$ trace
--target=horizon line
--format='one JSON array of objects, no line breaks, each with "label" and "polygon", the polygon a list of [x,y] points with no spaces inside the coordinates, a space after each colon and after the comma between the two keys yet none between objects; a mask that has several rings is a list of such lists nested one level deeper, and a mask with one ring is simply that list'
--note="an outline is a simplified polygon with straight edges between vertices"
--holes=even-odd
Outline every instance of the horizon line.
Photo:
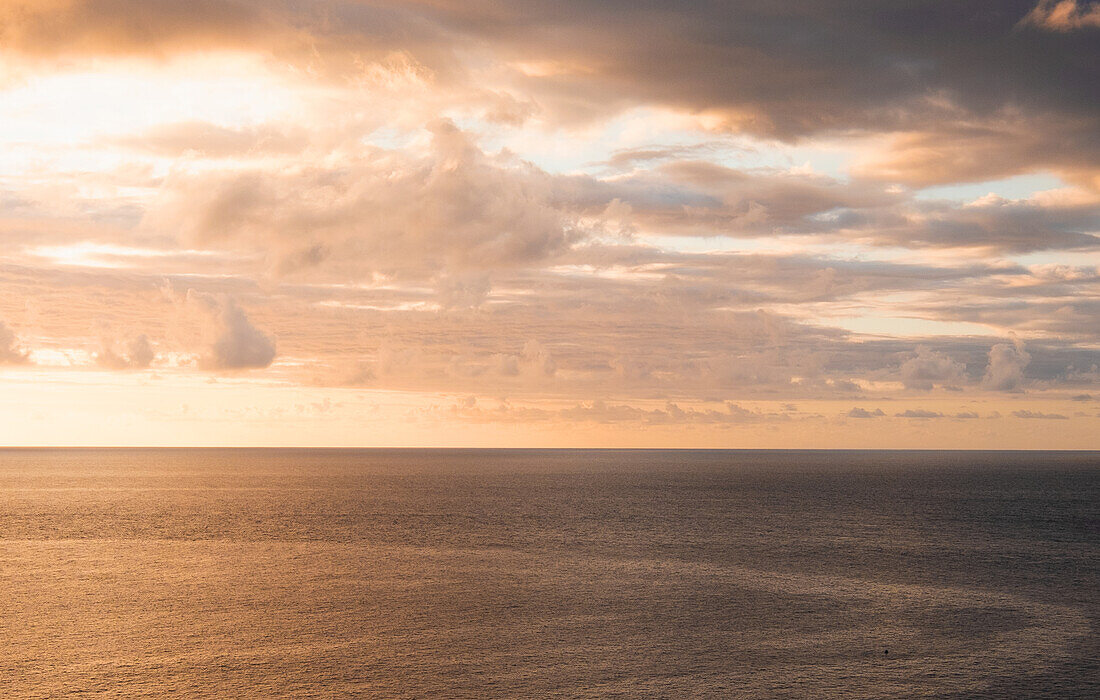
[{"label": "horizon line", "polygon": [[286,446],[242,445],[231,446],[204,445],[0,445],[0,451],[33,450],[256,450],[372,451],[414,450],[429,451],[623,451],[736,452],[924,452],[1023,453],[1059,452],[1066,453],[1100,453],[1100,448],[1027,448],[1015,449],[948,447],[831,447],[809,448],[743,447],[658,447],[578,446],[556,447],[550,446],[483,447],[461,446],[312,446],[308,445]]}]

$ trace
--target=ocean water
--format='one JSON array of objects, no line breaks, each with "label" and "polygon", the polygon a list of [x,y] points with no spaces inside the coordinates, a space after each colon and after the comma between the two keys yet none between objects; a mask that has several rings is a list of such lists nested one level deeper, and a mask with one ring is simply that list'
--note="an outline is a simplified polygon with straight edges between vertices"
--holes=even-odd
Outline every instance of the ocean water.
[{"label": "ocean water", "polygon": [[1100,697],[1100,453],[644,451],[0,450],[0,698],[110,697],[325,698],[407,698]]}]

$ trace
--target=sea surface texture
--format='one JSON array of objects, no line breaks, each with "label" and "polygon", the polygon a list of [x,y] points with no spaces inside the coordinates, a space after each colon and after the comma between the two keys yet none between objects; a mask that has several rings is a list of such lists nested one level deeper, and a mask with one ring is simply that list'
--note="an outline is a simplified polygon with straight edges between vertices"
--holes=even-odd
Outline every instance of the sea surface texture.
[{"label": "sea surface texture", "polygon": [[0,450],[0,697],[435,698],[1100,697],[1100,453],[572,451]]}]

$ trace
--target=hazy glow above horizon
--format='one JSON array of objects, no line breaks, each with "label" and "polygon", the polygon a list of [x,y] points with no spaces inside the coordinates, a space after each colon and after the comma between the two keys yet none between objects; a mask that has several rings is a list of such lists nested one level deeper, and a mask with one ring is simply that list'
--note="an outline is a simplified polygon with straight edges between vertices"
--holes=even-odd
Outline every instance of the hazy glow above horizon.
[{"label": "hazy glow above horizon", "polygon": [[[1100,115],[1094,69],[1100,28],[1049,14],[1042,3],[1013,15],[974,12],[981,29],[960,43],[958,16],[936,8],[862,13],[830,4],[713,9],[672,2],[646,11],[584,0],[532,1],[519,13],[505,3],[324,2],[311,6],[243,0],[229,11],[214,2],[179,12],[164,4],[0,1],[0,236],[0,444],[481,445],[1100,447]],[[929,39],[914,47],[906,23],[920,24]],[[821,42],[785,42],[813,27]]]}]

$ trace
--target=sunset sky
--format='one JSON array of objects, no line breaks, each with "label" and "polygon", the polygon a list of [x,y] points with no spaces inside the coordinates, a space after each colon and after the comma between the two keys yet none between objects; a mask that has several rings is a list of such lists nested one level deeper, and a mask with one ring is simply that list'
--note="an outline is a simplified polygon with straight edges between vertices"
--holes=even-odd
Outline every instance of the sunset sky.
[{"label": "sunset sky", "polygon": [[574,0],[0,0],[0,445],[200,445],[1100,448],[1100,3],[1078,0],[849,2]]}]

